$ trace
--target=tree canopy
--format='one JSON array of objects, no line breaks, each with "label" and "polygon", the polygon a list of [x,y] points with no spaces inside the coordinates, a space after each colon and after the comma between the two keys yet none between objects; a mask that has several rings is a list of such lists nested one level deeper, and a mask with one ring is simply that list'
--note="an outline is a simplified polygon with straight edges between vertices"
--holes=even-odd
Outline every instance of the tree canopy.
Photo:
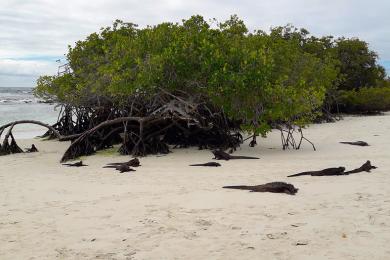
[{"label": "tree canopy", "polygon": [[93,96],[107,97],[117,105],[128,101],[129,96],[141,94],[149,96],[162,90],[200,94],[209,102],[221,107],[230,118],[242,121],[242,129],[264,134],[271,128],[272,122],[285,122],[302,125],[311,121],[321,106],[327,91],[338,79],[340,65],[325,48],[335,48],[328,38],[319,39],[309,36],[305,29],[298,30],[291,26],[273,28],[269,34],[259,30],[250,33],[243,21],[233,14],[229,20],[219,23],[214,20],[208,22],[201,16],[197,15],[178,23],[164,23],[139,29],[136,24],[117,21],[110,27],[104,28],[98,33],[93,33],[84,40],[76,42],[75,47],[70,47],[67,56],[71,70],[70,74],[54,76],[43,76],[38,80],[36,95],[55,97],[59,102],[81,104],[87,98]]}]

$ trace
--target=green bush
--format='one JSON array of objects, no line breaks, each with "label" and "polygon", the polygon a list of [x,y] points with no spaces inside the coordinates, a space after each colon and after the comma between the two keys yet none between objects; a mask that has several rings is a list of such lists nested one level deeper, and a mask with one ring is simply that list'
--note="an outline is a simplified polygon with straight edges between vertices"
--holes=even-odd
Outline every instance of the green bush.
[{"label": "green bush", "polygon": [[271,30],[270,34],[260,31],[249,33],[244,23],[237,16],[233,16],[227,21],[214,25],[207,23],[202,16],[193,16],[181,23],[164,23],[139,29],[135,24],[116,21],[112,27],[105,28],[70,47],[67,57],[71,70],[71,74],[50,77],[44,76],[37,81],[36,95],[43,97],[50,96],[61,102],[79,105],[86,97],[93,96],[105,97],[113,101],[126,102],[133,96],[141,93],[145,96],[153,96],[157,91],[182,92],[203,96],[205,100],[221,108],[229,118],[242,121],[241,129],[265,135],[271,128],[270,122],[285,122],[302,126],[312,121],[323,102],[326,92],[337,78],[335,62],[325,55],[321,57],[304,51],[300,38],[284,36],[296,30],[290,27],[279,27]]},{"label": "green bush", "polygon": [[358,90],[344,91],[340,92],[338,103],[341,112],[352,113],[373,113],[390,110],[390,87],[366,87]]}]

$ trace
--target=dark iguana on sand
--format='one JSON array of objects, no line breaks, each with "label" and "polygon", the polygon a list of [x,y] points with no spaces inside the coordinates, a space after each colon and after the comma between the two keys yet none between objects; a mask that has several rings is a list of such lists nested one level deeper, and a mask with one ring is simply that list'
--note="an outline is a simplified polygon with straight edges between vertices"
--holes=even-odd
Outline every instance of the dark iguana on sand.
[{"label": "dark iguana on sand", "polygon": [[227,153],[221,150],[213,150],[212,153],[214,154],[214,158],[213,159],[219,160],[223,160],[240,159],[260,159],[256,157],[242,156],[234,156]]},{"label": "dark iguana on sand", "polygon": [[354,142],[341,142],[339,143],[346,144],[360,146],[368,146],[370,145],[366,142],[362,141],[356,141]]},{"label": "dark iguana on sand", "polygon": [[114,168],[121,173],[126,172],[135,171],[134,169],[130,168],[130,166],[126,164],[122,164],[118,165],[112,165],[102,167],[104,168]]},{"label": "dark iguana on sand", "polygon": [[291,195],[295,195],[299,189],[295,188],[292,184],[290,184],[283,182],[270,182],[272,183],[267,183],[262,185],[248,186],[243,185],[237,186],[225,186],[222,188],[234,189],[249,190],[252,192],[264,192],[281,193],[285,193]]},{"label": "dark iguana on sand", "polygon": [[369,160],[360,167],[350,171],[345,171],[345,167],[332,168],[328,168],[320,171],[312,171],[299,173],[292,175],[286,176],[289,177],[293,177],[306,175],[315,176],[331,176],[348,175],[361,172],[369,172],[373,169],[374,169],[378,168],[376,166],[372,166],[370,161]]},{"label": "dark iguana on sand", "polygon": [[372,166],[370,161],[369,160],[360,167],[350,171],[345,172],[344,174],[347,175],[361,172],[366,171],[364,172],[369,172],[372,170],[370,169],[374,169],[378,168],[376,166]]},{"label": "dark iguana on sand", "polygon": [[215,167],[219,167],[222,165],[216,162],[206,162],[208,163],[198,164],[192,164],[189,166],[202,166]]},{"label": "dark iguana on sand", "polygon": [[[127,162],[111,163],[106,164],[108,165],[112,165],[110,166],[117,165],[115,166],[123,165],[123,164],[127,165],[131,167],[138,167],[140,166],[140,162],[138,158],[135,158]],[[114,167],[109,167],[112,168]]]},{"label": "dark iguana on sand", "polygon": [[345,167],[338,167],[336,168],[327,168],[322,170],[316,171],[311,171],[303,172],[287,176],[288,177],[294,177],[307,175],[312,176],[329,176],[340,175],[344,175]]},{"label": "dark iguana on sand", "polygon": [[67,163],[61,164],[69,167],[78,167],[89,166],[82,163],[84,162],[80,161],[79,162],[71,163]]},{"label": "dark iguana on sand", "polygon": [[34,152],[38,152],[38,150],[34,144],[32,144],[31,148],[26,148],[26,150],[25,148],[26,152],[30,153]]}]

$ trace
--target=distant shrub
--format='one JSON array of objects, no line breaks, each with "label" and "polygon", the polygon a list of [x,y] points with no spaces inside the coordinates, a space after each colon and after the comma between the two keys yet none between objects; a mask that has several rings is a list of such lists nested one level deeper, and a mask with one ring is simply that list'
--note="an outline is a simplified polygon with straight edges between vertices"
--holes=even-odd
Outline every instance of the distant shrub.
[{"label": "distant shrub", "polygon": [[390,110],[390,87],[365,87],[358,90],[344,91],[340,92],[338,100],[340,112],[353,113],[375,113]]}]

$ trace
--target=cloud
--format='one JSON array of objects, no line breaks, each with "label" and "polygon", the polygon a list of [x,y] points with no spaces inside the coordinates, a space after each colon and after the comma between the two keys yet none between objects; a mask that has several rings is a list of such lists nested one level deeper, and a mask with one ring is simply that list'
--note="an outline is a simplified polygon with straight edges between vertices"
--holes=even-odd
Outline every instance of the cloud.
[{"label": "cloud", "polygon": [[52,75],[56,73],[58,64],[56,64],[55,60],[47,60],[39,57],[35,58],[33,57],[30,59],[23,60],[17,59],[0,59],[0,87],[33,87],[35,83],[37,78],[41,75]]},{"label": "cloud", "polygon": [[[102,27],[110,26],[115,19],[119,19],[135,23],[141,26],[151,25],[166,21],[178,22],[194,14],[202,14],[206,19],[213,18],[220,20],[226,19],[232,14],[238,14],[246,23],[251,30],[258,29],[266,30],[270,27],[291,23],[298,27],[304,27],[315,35],[355,36],[369,42],[371,48],[377,52],[383,60],[390,60],[390,36],[388,27],[390,20],[388,13],[390,9],[390,1],[384,0],[326,0],[275,0],[271,1],[261,0],[243,0],[239,1],[227,0],[200,0],[196,1],[174,0],[163,0],[159,1],[145,0],[141,1],[129,0],[100,0],[90,1],[70,0],[64,1],[42,0],[2,0],[0,12],[0,60],[12,58],[21,63],[19,69],[34,66],[24,61],[33,61],[32,57],[60,57],[67,52],[67,45],[84,38],[89,34],[98,30]],[[47,65],[43,66],[37,58],[40,67],[39,72],[49,73],[54,69]],[[5,81],[0,81],[0,85],[6,85]],[[57,64],[52,64],[55,69]],[[1,69],[0,73],[6,73]]]},{"label": "cloud", "polygon": [[4,75],[0,74],[0,87],[24,87],[29,88],[34,87],[34,85],[38,77],[34,76],[6,75]]},{"label": "cloud", "polygon": [[4,75],[27,76],[38,76],[50,72],[48,73],[52,74],[56,72],[56,63],[47,61],[27,60],[20,60],[6,59],[2,59],[0,62],[0,75]]}]

